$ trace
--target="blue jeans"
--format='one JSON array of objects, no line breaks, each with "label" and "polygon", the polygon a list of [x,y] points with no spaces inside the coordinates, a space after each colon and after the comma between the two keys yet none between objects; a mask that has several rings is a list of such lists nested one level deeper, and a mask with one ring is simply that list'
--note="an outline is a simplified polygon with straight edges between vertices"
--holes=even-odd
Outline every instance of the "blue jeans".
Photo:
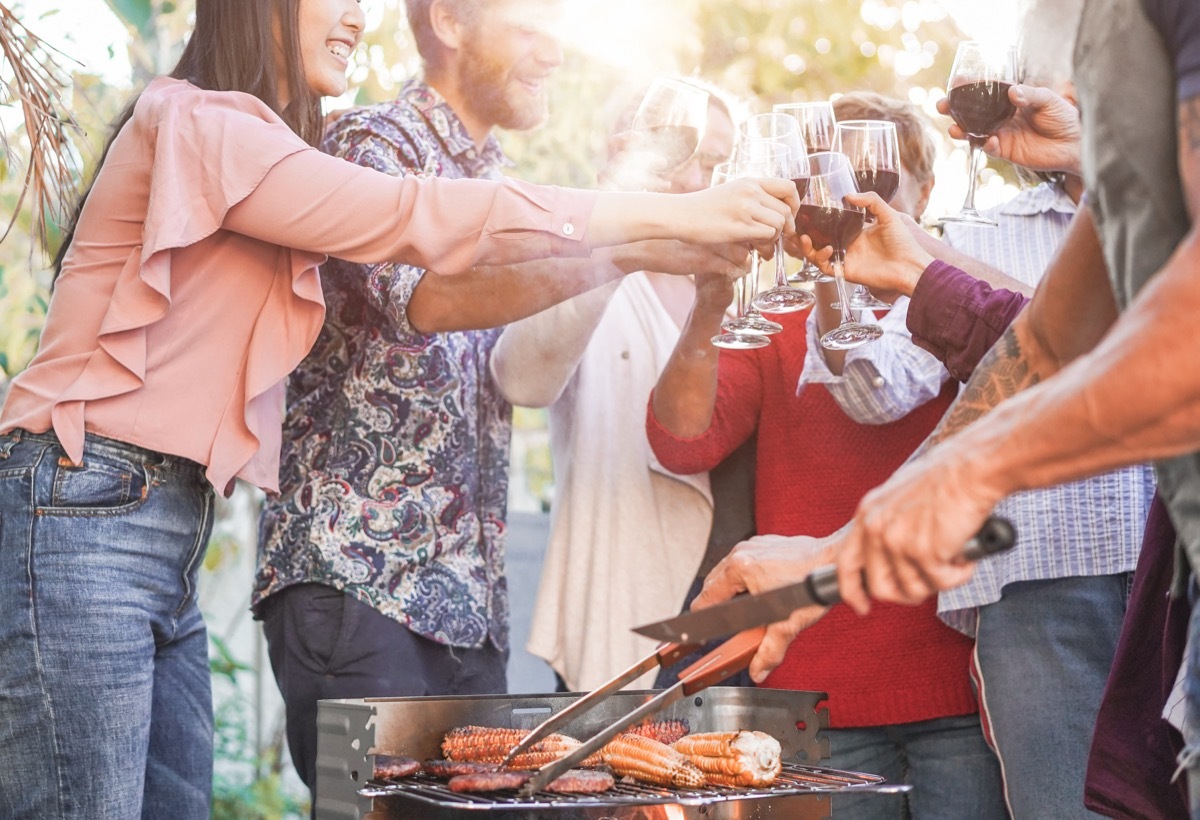
[{"label": "blue jeans", "polygon": [[890,782],[911,784],[914,789],[907,795],[883,795],[866,793],[852,796],[834,795],[831,816],[851,820],[966,820],[1005,820],[1007,814],[1004,806],[998,761],[984,739],[977,714],[895,725],[864,728],[826,730],[832,755],[822,766],[882,775]]},{"label": "blue jeans", "polygon": [[196,571],[211,529],[212,493],[199,464],[88,435],[82,467],[73,467],[53,435],[18,432],[0,436],[0,818],[209,818],[212,772],[212,709],[206,633],[196,600]]},{"label": "blue jeans", "polygon": [[1000,601],[980,607],[975,658],[982,713],[1003,768],[1006,795],[1013,816],[1021,820],[1060,820],[1097,816],[1083,807],[1084,781],[1096,717],[1117,646],[1130,590],[1131,572],[1110,575],[1017,582],[1005,586]]}]

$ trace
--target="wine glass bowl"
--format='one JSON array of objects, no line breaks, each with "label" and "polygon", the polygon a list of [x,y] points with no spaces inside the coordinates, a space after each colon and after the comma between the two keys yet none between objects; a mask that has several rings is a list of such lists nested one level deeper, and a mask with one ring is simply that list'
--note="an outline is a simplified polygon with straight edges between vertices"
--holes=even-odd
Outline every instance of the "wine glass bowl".
[{"label": "wine glass bowl", "polygon": [[[746,314],[751,300],[750,279],[757,276],[757,265],[752,265],[752,270],[741,277],[735,284],[736,317],[722,321],[722,333],[709,340],[715,346],[727,349],[753,349],[767,346],[770,342],[766,334],[782,331],[782,326],[772,322],[768,323],[760,317],[758,322]],[[734,162],[730,161],[717,164],[714,168],[710,187],[715,187],[737,177]]]},{"label": "wine glass bowl", "polygon": [[1015,114],[1015,108],[1009,97],[1009,90],[1016,79],[1015,52],[1013,47],[977,41],[967,41],[959,44],[947,86],[947,101],[951,116],[968,137],[970,159],[967,195],[959,214],[943,217],[941,221],[990,226],[998,224],[979,213],[974,204],[977,177],[976,168],[985,140]]},{"label": "wine glass bowl", "polygon": [[[834,141],[834,151],[847,157],[859,192],[872,191],[887,203],[894,198],[899,188],[902,167],[897,129],[893,122],[884,120],[850,120],[838,122]],[[850,299],[850,307],[857,310],[891,309],[891,305],[874,297],[865,285],[856,285]]]},{"label": "wine glass bowl", "polygon": [[840,300],[841,324],[820,337],[822,346],[837,350],[854,348],[878,338],[883,332],[879,324],[855,321],[851,315],[845,286],[843,266],[846,250],[863,229],[866,215],[864,208],[847,203],[845,196],[858,193],[849,159],[836,151],[810,154],[810,173],[809,184],[796,216],[796,230],[810,237],[815,248],[831,246],[833,251],[831,260]]},{"label": "wine glass bowl", "polygon": [[708,92],[693,85],[669,78],[656,78],[646,92],[634,115],[629,132],[629,151],[642,158],[650,173],[661,174],[671,171],[690,159],[697,150],[706,125],[708,113]]},{"label": "wine glass bowl", "polygon": [[[828,101],[777,104],[772,108],[773,112],[792,118],[798,123],[802,137],[809,153],[832,151],[836,130],[836,118],[832,104]],[[825,276],[816,266],[806,260],[802,267],[795,276],[794,282],[829,281],[830,277]]]}]

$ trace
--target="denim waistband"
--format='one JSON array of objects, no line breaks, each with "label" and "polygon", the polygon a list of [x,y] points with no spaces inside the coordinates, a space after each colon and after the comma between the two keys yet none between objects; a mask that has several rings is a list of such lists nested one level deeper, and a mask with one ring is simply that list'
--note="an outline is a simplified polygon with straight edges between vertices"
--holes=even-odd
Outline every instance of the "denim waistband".
[{"label": "denim waistband", "polygon": [[[86,431],[83,449],[85,460],[88,454],[122,459],[204,481],[206,467],[197,462],[177,455],[163,453]],[[62,448],[61,442],[53,430],[35,434],[19,427],[6,434],[17,442],[24,441],[47,443]]]}]

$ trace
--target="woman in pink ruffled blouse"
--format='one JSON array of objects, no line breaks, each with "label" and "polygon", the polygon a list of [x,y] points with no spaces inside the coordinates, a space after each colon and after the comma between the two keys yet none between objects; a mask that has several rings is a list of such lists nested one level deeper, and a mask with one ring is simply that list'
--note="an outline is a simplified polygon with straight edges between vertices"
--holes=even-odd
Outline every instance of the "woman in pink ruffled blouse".
[{"label": "woman in pink ruffled blouse", "polygon": [[195,601],[195,577],[212,522],[213,490],[227,492],[237,477],[270,491],[276,489],[285,379],[316,339],[325,312],[317,267],[328,253],[358,262],[392,260],[444,272],[559,255],[587,255],[592,247],[653,238],[768,245],[790,220],[795,188],[777,181],[748,181],[688,196],[592,193],[506,182],[389,177],[315,151],[321,125],[319,97],[344,92],[348,53],[360,40],[364,20],[356,0],[197,0],[195,32],[173,74],[153,81],[120,122],[63,253],[39,353],[14,383],[0,419],[0,809],[1,817],[209,817],[212,764],[212,719],[205,628]]}]

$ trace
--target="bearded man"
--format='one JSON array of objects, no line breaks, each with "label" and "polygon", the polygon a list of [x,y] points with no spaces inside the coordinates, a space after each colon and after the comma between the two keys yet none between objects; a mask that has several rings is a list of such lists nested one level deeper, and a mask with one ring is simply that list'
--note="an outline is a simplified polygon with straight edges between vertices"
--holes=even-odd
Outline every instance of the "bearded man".
[{"label": "bearded man", "polygon": [[[319,341],[290,378],[279,496],[267,500],[260,523],[260,551],[253,606],[264,627],[273,669],[285,701],[289,747],[300,777],[320,795],[317,767],[316,701],[324,698],[504,693],[508,642],[508,595],[503,570],[511,411],[488,374],[488,359],[503,325],[636,270],[722,270],[735,277],[745,249],[701,248],[671,243],[637,243],[580,260],[557,260],[446,276],[396,264],[360,265],[332,259],[321,271],[328,314]],[[425,66],[423,76],[407,81],[393,102],[350,111],[333,122],[323,150],[384,172],[462,178],[497,178],[506,160],[491,129],[533,129],[548,116],[546,80],[562,62],[562,51],[547,24],[561,14],[561,0],[407,0],[408,20]]]}]

